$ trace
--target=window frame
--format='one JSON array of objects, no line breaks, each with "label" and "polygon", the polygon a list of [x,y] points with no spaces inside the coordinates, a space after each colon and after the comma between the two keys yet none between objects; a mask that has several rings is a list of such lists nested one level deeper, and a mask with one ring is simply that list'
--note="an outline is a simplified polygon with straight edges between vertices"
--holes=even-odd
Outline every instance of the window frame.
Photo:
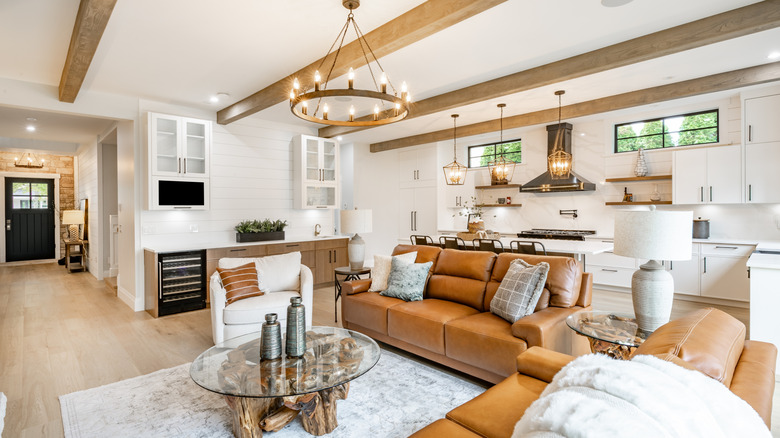
[{"label": "window frame", "polygon": [[[637,152],[637,150],[618,151],[619,140],[624,140],[628,138],[641,138],[646,137],[661,136],[661,148],[644,149],[645,151],[662,150],[666,150],[678,147],[696,146],[718,144],[720,141],[721,120],[720,115],[720,108],[717,107],[712,109],[697,111],[681,114],[657,117],[629,122],[617,123],[613,124],[613,137],[614,139],[612,152],[615,154]],[[667,146],[665,142],[666,135],[672,132],[664,132],[665,120],[680,117],[686,117],[700,115],[709,113],[715,113],[717,122],[715,126],[674,131],[674,133],[681,133],[715,128],[716,132],[716,136],[715,141],[711,142],[680,145],[673,145]],[[631,137],[618,138],[618,128],[628,125],[639,123],[647,123],[661,121],[661,132],[655,134],[639,135]]]},{"label": "window frame", "polygon": [[[512,161],[517,164],[522,164],[522,138],[517,138],[509,140],[497,142],[493,142],[475,145],[467,146],[466,150],[467,168],[470,169],[480,169],[489,167],[487,164],[483,166],[471,166],[471,156],[470,152],[472,148],[485,147],[503,145],[511,143],[520,142],[520,147],[521,161]],[[517,151],[511,152],[504,152],[500,154],[496,154],[494,148],[493,159],[495,159],[499,156],[505,156],[508,154],[512,154],[517,153]]]}]

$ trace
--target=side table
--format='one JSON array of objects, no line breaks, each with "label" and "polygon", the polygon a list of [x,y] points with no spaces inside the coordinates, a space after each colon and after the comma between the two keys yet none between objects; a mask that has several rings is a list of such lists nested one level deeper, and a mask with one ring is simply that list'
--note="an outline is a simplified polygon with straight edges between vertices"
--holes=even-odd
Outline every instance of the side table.
[{"label": "side table", "polygon": [[[88,242],[85,240],[64,240],[65,248],[65,266],[69,273],[79,271],[86,271],[85,256],[85,246]],[[71,263],[71,257],[78,257],[80,261],[79,263]]]},{"label": "side table", "polygon": [[344,276],[343,281],[348,281],[360,279],[361,274],[362,275],[368,274],[368,278],[371,278],[371,268],[365,268],[353,269],[349,266],[345,267],[338,267],[334,269],[334,308],[335,322],[338,322],[337,304],[338,300],[341,296],[341,285],[339,280],[339,276]]},{"label": "side table", "polygon": [[608,312],[581,311],[567,317],[566,324],[577,333],[588,338],[592,352],[605,354],[617,359],[627,360],[636,349],[650,334],[639,329],[635,319],[629,316],[619,315]]}]

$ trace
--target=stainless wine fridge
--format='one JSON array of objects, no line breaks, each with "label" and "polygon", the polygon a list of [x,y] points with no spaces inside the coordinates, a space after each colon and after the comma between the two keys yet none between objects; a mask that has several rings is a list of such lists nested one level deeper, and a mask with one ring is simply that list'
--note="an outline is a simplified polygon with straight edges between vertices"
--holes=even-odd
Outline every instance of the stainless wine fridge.
[{"label": "stainless wine fridge", "polygon": [[[193,251],[161,253],[147,253],[145,257],[156,256],[154,265],[156,275],[150,276],[157,282],[152,288],[151,279],[147,277],[146,292],[146,310],[155,317],[206,308],[206,250],[201,250]],[[152,292],[157,292],[153,296]]]}]

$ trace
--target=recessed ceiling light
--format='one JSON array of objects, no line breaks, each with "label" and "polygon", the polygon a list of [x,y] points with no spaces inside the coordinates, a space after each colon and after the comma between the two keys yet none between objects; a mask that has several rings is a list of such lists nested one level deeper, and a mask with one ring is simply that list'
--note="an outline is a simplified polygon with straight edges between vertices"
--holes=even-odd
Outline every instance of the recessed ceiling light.
[{"label": "recessed ceiling light", "polygon": [[209,98],[209,102],[212,103],[217,103],[219,102],[219,98],[215,95]]},{"label": "recessed ceiling light", "polygon": [[601,0],[601,4],[606,7],[619,7],[625,5],[629,3],[634,0]]},{"label": "recessed ceiling light", "polygon": [[771,52],[767,57],[768,59],[773,60],[780,59],[780,51],[774,51],[776,52]]},{"label": "recessed ceiling light", "polygon": [[340,141],[344,140],[343,139],[343,137],[341,136],[337,136],[337,140]]},{"label": "recessed ceiling light", "polygon": [[27,131],[30,132],[35,132],[36,129],[35,126],[31,125],[27,125],[26,128]]},{"label": "recessed ceiling light", "polygon": [[211,103],[217,103],[226,99],[231,96],[227,93],[223,92],[219,92],[214,95],[210,96],[209,101]]}]

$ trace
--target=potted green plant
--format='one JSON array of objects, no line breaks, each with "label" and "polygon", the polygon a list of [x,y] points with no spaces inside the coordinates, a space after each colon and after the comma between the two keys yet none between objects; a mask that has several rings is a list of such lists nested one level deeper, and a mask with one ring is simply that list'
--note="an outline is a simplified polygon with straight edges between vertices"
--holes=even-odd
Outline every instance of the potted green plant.
[{"label": "potted green plant", "polygon": [[246,220],[241,222],[235,226],[237,242],[250,242],[276,240],[284,240],[285,236],[283,229],[287,226],[287,222],[279,220],[272,221],[268,218],[263,220]]}]

